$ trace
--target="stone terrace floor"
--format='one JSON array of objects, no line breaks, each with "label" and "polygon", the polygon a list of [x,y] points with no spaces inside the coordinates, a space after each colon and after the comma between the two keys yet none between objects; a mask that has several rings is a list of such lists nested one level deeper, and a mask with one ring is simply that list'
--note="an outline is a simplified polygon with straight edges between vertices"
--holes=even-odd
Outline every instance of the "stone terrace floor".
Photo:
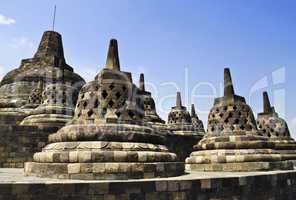
[{"label": "stone terrace floor", "polygon": [[280,171],[258,172],[192,172],[188,174],[181,176],[169,178],[142,179],[136,180],[114,180],[110,181],[102,180],[104,181],[94,180],[63,180],[43,178],[32,177],[28,177],[24,176],[23,169],[9,168],[0,168],[0,184],[16,183],[23,184],[27,184],[50,183],[88,183],[111,182],[137,182],[154,181],[185,180],[197,180],[206,179],[229,178],[234,178],[254,176],[267,175],[273,175],[285,173],[295,173],[296,170],[284,171]]}]

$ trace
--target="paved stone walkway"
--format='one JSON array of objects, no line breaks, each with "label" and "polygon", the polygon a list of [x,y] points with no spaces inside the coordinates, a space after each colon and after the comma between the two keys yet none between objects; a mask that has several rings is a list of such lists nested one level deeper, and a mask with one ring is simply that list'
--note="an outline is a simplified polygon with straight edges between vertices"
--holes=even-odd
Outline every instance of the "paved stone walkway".
[{"label": "paved stone walkway", "polygon": [[110,181],[102,180],[104,181],[96,180],[63,180],[43,178],[34,177],[30,177],[24,176],[23,169],[11,168],[0,168],[0,184],[14,183],[25,184],[32,184],[32,183],[36,184],[41,183],[89,183],[94,182],[92,183],[105,182],[142,182],[156,180],[158,181],[161,180],[165,181],[170,180],[191,180],[206,179],[227,178],[242,177],[255,176],[266,175],[286,173],[295,173],[296,170],[286,171],[280,171],[258,172],[194,172],[186,174],[182,176],[167,178],[142,179],[136,180],[114,180]]}]

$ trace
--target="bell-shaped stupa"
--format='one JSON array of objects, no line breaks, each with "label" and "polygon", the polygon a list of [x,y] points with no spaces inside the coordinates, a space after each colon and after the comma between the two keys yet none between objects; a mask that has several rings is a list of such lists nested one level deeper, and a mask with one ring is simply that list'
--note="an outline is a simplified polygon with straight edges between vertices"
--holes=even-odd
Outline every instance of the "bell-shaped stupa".
[{"label": "bell-shaped stupa", "polygon": [[48,84],[44,90],[42,94],[42,103],[35,109],[30,112],[28,117],[25,118],[19,125],[27,125],[43,127],[53,127],[60,128],[64,126],[68,122],[71,120],[74,114],[75,104],[77,100],[80,87],[71,87],[73,86],[64,82],[59,83]]},{"label": "bell-shaped stupa", "polygon": [[170,153],[164,144],[165,138],[159,134],[152,128],[144,125],[143,102],[138,96],[139,88],[133,84],[131,73],[121,71],[119,61],[117,41],[113,38],[110,42],[106,65],[99,73],[94,80],[84,85],[79,94],[74,116],[74,119],[56,133],[49,136],[49,140],[50,144],[45,147],[43,151],[35,154],[32,162],[25,164],[25,174],[43,177],[51,177],[69,179],[120,179],[164,177],[175,176],[182,174],[184,170],[184,165],[176,161],[176,154]]},{"label": "bell-shaped stupa", "polygon": [[143,101],[144,105],[144,121],[149,123],[156,124],[165,124],[165,121],[160,118],[156,111],[155,101],[154,100],[151,95],[151,93],[145,90],[145,85],[144,74],[140,74],[139,85],[139,94],[141,97]]},{"label": "bell-shaped stupa", "polygon": [[[180,161],[184,162],[185,160],[190,154],[193,150],[193,146],[200,141],[204,134],[204,131],[202,123],[198,118],[195,112],[194,106],[192,110],[191,116],[186,107],[182,105],[181,94],[180,92],[177,92],[176,102],[176,106],[172,107],[168,117],[167,127],[168,131],[167,138],[167,145],[171,151],[176,153]],[[202,126],[198,127],[197,123]]]},{"label": "bell-shaped stupa", "polygon": [[193,129],[197,131],[203,135],[205,134],[204,126],[202,120],[199,119],[196,113],[194,104],[192,104],[191,107],[191,121],[193,128]]},{"label": "bell-shaped stupa", "polygon": [[[0,114],[1,122],[18,123],[32,111],[37,106],[41,104],[40,99],[35,99],[40,97],[39,91],[40,89],[40,80],[41,80],[44,88],[48,84],[61,82],[62,78],[66,82],[71,83],[75,87],[79,88],[85,81],[77,74],[73,72],[73,68],[67,64],[64,57],[64,53],[61,34],[53,31],[46,31],[43,35],[38,49],[33,58],[25,59],[21,61],[20,67],[11,71],[5,75],[0,84]],[[34,90],[38,90],[35,93]]]},{"label": "bell-shaped stupa", "polygon": [[196,123],[202,123],[198,118],[195,112],[194,108],[192,108],[194,112],[192,116],[191,116],[186,107],[182,105],[181,95],[180,92],[177,92],[176,102],[176,106],[172,107],[170,112],[168,116],[168,124],[167,122],[168,128],[174,133],[172,134],[182,135],[197,136],[202,137],[204,134],[203,125],[201,125],[198,129],[196,125]]},{"label": "bell-shaped stupa", "polygon": [[259,131],[261,131],[265,136],[271,138],[269,139],[275,143],[275,149],[280,151],[287,160],[296,160],[296,144],[295,140],[291,137],[288,125],[284,119],[280,118],[274,107],[271,106],[269,98],[267,92],[263,92],[263,112],[258,114],[257,119],[257,124]]},{"label": "bell-shaped stupa", "polygon": [[208,121],[208,131],[202,140],[195,146],[195,150],[186,161],[186,169],[194,171],[256,171],[282,169],[292,169],[293,167],[291,162],[283,161],[284,160],[280,153],[273,149],[275,145],[269,139],[269,138],[262,135],[260,133],[257,129],[255,119],[252,110],[249,105],[246,104],[245,98],[235,94],[229,69],[225,69],[224,74],[224,96],[215,99],[214,105],[209,114]]},{"label": "bell-shaped stupa", "polygon": [[143,100],[143,109],[144,119],[143,119],[145,123],[155,129],[156,129],[156,132],[165,136],[168,134],[168,130],[164,120],[163,121],[157,113],[154,99],[152,97],[151,92],[145,90],[145,83],[144,74],[140,74],[139,85],[138,95],[141,100],[142,102]]}]

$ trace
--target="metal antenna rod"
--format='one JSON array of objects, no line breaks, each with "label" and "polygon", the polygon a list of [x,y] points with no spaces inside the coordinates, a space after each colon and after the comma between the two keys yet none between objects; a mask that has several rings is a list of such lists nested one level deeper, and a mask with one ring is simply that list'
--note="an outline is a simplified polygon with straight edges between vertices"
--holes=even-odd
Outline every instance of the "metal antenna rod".
[{"label": "metal antenna rod", "polygon": [[55,24],[56,12],[56,4],[54,7],[54,8],[53,22],[52,27],[53,32],[55,28]]}]

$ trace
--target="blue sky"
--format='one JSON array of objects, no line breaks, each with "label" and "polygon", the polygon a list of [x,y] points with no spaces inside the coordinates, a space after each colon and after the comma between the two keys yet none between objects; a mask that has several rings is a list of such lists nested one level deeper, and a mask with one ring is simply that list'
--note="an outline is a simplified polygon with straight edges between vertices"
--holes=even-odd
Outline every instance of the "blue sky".
[{"label": "blue sky", "polygon": [[262,110],[261,94],[262,90],[268,90],[272,101],[280,115],[288,121],[292,134],[296,137],[296,108],[294,104],[296,100],[295,88],[296,82],[296,28],[295,24],[296,14],[296,1],[292,0],[273,1],[269,0],[169,0],[143,0],[139,1],[131,0],[90,0],[86,1],[80,0],[29,0],[23,1],[12,0],[0,2],[0,72],[1,77],[10,70],[18,66],[22,58],[32,57],[37,47],[43,32],[51,29],[53,6],[57,5],[56,31],[60,32],[63,36],[64,46],[67,62],[80,74],[87,80],[91,80],[104,65],[109,38],[118,38],[122,70],[132,72],[134,80],[137,84],[139,73],[144,72],[148,87],[152,91],[158,106],[159,113],[165,119],[170,108],[175,102],[175,91],[181,90],[184,104],[189,105],[195,103],[200,117],[206,122],[207,114],[213,103],[213,97],[221,95],[221,84],[223,80],[223,69],[226,65],[231,68],[236,93],[246,97],[256,114]]}]

